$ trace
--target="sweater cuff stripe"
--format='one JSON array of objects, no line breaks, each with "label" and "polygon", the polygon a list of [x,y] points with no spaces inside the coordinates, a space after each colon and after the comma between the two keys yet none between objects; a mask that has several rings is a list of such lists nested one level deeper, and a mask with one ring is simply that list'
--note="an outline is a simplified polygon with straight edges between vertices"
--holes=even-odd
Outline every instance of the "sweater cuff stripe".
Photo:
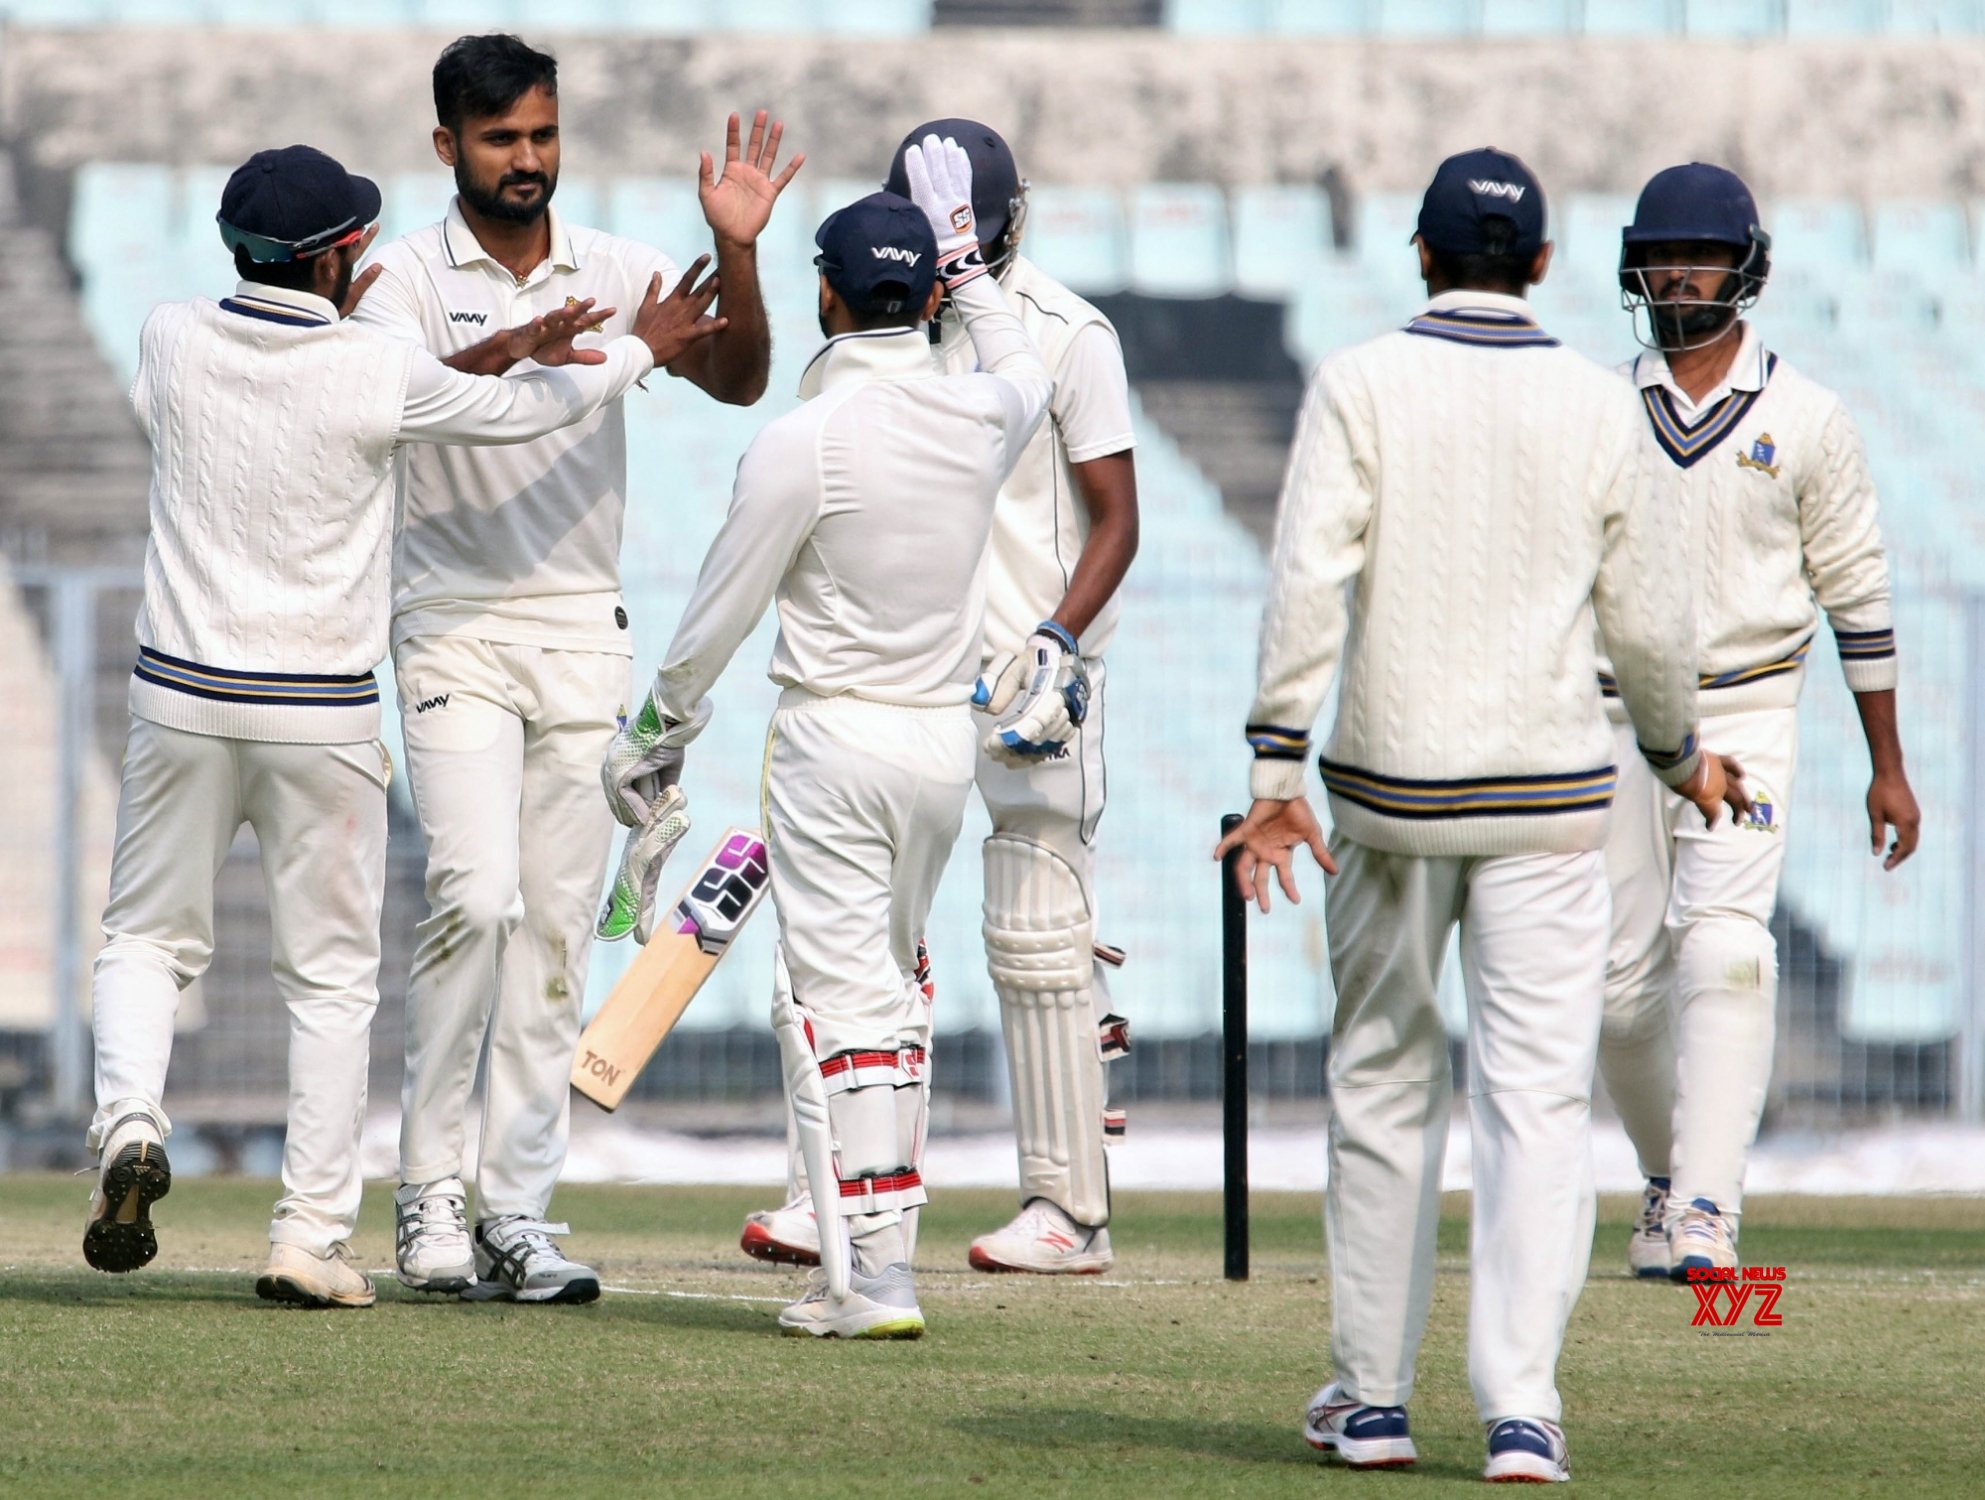
[{"label": "sweater cuff stripe", "polygon": [[1834,632],[1838,652],[1842,660],[1869,660],[1895,656],[1896,652],[1895,634],[1892,628],[1866,631],[1845,631],[1836,628]]},{"label": "sweater cuff stripe", "polygon": [[1698,750],[1698,735],[1691,731],[1685,737],[1679,750],[1671,752],[1652,749],[1644,744],[1639,744],[1640,752],[1649,765],[1658,770],[1666,771],[1674,769],[1690,759]]},{"label": "sweater cuff stripe", "polygon": [[1257,759],[1304,761],[1309,755],[1310,737],[1306,732],[1270,724],[1248,724],[1246,728],[1246,735]]}]

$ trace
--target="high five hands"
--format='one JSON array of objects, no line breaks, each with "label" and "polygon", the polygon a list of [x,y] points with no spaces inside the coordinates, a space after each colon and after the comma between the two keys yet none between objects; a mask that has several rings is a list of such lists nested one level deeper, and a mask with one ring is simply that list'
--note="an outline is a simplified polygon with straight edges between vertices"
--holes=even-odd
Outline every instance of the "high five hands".
[{"label": "high five hands", "polygon": [[804,154],[795,155],[775,177],[773,172],[783,132],[783,122],[771,120],[768,133],[768,110],[757,110],[745,149],[740,152],[740,117],[735,112],[729,116],[722,173],[717,175],[711,153],[700,153],[699,198],[705,218],[719,246],[747,247],[753,245],[769,220],[775,201],[805,161]]}]

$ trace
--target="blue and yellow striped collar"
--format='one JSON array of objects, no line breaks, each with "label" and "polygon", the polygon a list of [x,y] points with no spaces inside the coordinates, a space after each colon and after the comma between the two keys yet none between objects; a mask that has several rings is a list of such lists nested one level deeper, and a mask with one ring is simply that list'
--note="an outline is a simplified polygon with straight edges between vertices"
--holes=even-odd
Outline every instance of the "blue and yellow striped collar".
[{"label": "blue and yellow striped collar", "polygon": [[330,325],[338,320],[338,310],[327,300],[314,294],[244,280],[239,282],[233,295],[221,301],[220,306],[230,313],[284,325],[305,327]]},{"label": "blue and yellow striped collar", "polygon": [[1459,291],[1438,294],[1404,329],[1406,333],[1484,347],[1556,347],[1561,342],[1541,329],[1525,299],[1485,292]]},{"label": "blue and yellow striped collar", "polygon": [[1733,388],[1720,401],[1700,411],[1694,425],[1685,424],[1672,389],[1666,382],[1642,387],[1641,394],[1654,435],[1659,445],[1679,468],[1689,468],[1705,457],[1738,426],[1762,395],[1776,364],[1776,356],[1767,354],[1763,362],[1763,379],[1754,389]]}]

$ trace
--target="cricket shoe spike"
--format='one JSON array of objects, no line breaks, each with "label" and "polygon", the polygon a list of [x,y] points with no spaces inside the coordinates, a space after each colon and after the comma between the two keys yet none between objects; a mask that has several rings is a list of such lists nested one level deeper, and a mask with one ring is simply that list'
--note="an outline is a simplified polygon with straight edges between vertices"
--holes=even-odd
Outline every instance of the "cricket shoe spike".
[{"label": "cricket shoe spike", "polygon": [[1348,1397],[1334,1381],[1314,1395],[1305,1413],[1303,1436],[1312,1448],[1333,1453],[1351,1468],[1381,1468],[1410,1466],[1418,1459],[1411,1437],[1406,1409],[1402,1406],[1373,1406]]},{"label": "cricket shoe spike", "polygon": [[787,1335],[888,1340],[918,1339],[925,1333],[925,1319],[917,1303],[911,1268],[904,1261],[882,1267],[874,1276],[863,1275],[858,1266],[851,1268],[848,1297],[836,1300],[828,1289],[826,1272],[817,1269],[809,1275],[806,1295],[782,1310],[777,1320]]},{"label": "cricket shoe spike", "polygon": [[1017,1272],[1050,1275],[1094,1275],[1108,1271],[1115,1262],[1107,1228],[1079,1225],[1056,1205],[1043,1198],[1030,1201],[1008,1225],[972,1241],[968,1263],[981,1272]]},{"label": "cricket shoe spike", "polygon": [[92,1198],[83,1245],[84,1258],[91,1267],[109,1273],[131,1272],[149,1263],[158,1253],[155,1232],[149,1217],[150,1206],[169,1192],[171,1183],[170,1165],[154,1121],[148,1115],[134,1114],[116,1120],[105,1140],[101,1155],[98,1184]]},{"label": "cricket shoe spike", "polygon": [[812,1267],[820,1264],[820,1242],[818,1225],[813,1211],[810,1193],[803,1193],[778,1209],[757,1211],[747,1215],[740,1238],[740,1248],[751,1257],[772,1263]]},{"label": "cricket shoe spike", "polygon": [[1493,1423],[1488,1436],[1488,1457],[1483,1474],[1484,1481],[1502,1483],[1532,1483],[1567,1482],[1571,1477],[1567,1444],[1562,1429],[1555,1423],[1540,1419],[1510,1418]]},{"label": "cricket shoe spike", "polygon": [[460,1178],[452,1177],[425,1184],[403,1184],[395,1193],[397,1275],[402,1284],[415,1291],[458,1295],[476,1282],[476,1268],[467,1220],[465,1190]]},{"label": "cricket shoe spike", "polygon": [[332,1246],[329,1253],[321,1257],[297,1246],[272,1242],[268,1265],[255,1284],[256,1295],[264,1300],[308,1308],[361,1308],[373,1306],[377,1295],[369,1277],[352,1264],[349,1246],[343,1242]]},{"label": "cricket shoe spike", "polygon": [[590,1303],[600,1296],[599,1276],[592,1268],[565,1258],[553,1241],[553,1237],[569,1233],[569,1226],[518,1215],[483,1220],[476,1225],[472,1241],[477,1282],[462,1293],[464,1301],[512,1301],[528,1303]]},{"label": "cricket shoe spike", "polygon": [[1641,1207],[1630,1235],[1627,1258],[1630,1272],[1633,1277],[1667,1279],[1671,1273],[1671,1249],[1666,1217],[1671,1179],[1664,1177],[1651,1177],[1646,1180]]},{"label": "cricket shoe spike", "polygon": [[1690,1270],[1735,1269],[1739,1264],[1734,1226],[1713,1201],[1698,1197],[1684,1209],[1671,1234],[1672,1260],[1671,1278],[1686,1282]]}]

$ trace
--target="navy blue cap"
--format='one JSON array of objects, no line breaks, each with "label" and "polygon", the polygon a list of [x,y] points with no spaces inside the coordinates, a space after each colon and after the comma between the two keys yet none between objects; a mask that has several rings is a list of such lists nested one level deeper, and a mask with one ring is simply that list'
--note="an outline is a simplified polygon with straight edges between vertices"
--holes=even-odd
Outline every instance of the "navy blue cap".
[{"label": "navy blue cap", "polygon": [[1666,168],[1648,181],[1637,202],[1633,223],[1622,232],[1624,245],[1664,242],[1712,242],[1747,247],[1757,244],[1768,250],[1771,242],[1762,229],[1755,199],[1742,179],[1724,167],[1697,162]]},{"label": "navy blue cap", "polygon": [[224,189],[217,219],[223,241],[230,250],[245,249],[250,259],[263,264],[288,262],[311,257],[358,233],[377,220],[382,202],[379,189],[371,180],[348,173],[335,159],[306,145],[295,145],[256,153],[231,175]]},{"label": "navy blue cap", "polygon": [[838,296],[856,313],[889,314],[911,309],[922,310],[936,280],[937,242],[926,214],[908,199],[889,192],[876,192],[829,215],[816,232],[815,241],[821,252],[815,261]]},{"label": "navy blue cap", "polygon": [[1516,226],[1516,242],[1506,252],[1524,257],[1534,256],[1546,241],[1546,208],[1542,187],[1530,169],[1515,155],[1488,147],[1451,156],[1441,163],[1424,197],[1416,232],[1429,248],[1456,254],[1478,254],[1488,252],[1482,220],[1495,215],[1511,220]]},{"label": "navy blue cap", "polygon": [[1005,233],[1021,191],[1019,172],[1009,146],[995,130],[979,122],[958,117],[928,121],[908,133],[895,152],[885,187],[889,192],[908,198],[909,191],[905,159],[908,146],[921,143],[929,136],[955,140],[966,152],[972,167],[972,200],[977,233],[983,249],[990,251]]}]

